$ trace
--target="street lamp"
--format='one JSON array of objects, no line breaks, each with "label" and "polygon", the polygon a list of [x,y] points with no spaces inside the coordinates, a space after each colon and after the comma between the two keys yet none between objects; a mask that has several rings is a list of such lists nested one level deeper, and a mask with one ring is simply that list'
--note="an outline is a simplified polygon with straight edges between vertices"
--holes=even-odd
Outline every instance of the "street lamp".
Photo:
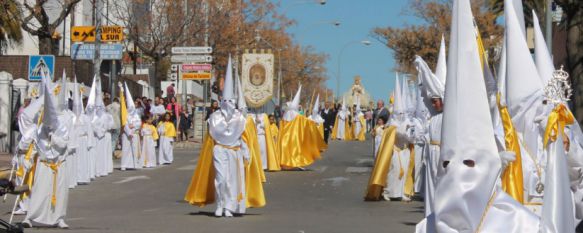
[{"label": "street lamp", "polygon": [[342,55],[345,49],[351,45],[359,43],[364,45],[367,46],[368,46],[372,43],[368,40],[362,40],[360,41],[351,41],[345,44],[340,51],[340,52],[337,59],[338,61],[337,74],[336,93],[336,97],[339,98],[340,96],[339,85],[340,87],[341,69],[341,61]]}]

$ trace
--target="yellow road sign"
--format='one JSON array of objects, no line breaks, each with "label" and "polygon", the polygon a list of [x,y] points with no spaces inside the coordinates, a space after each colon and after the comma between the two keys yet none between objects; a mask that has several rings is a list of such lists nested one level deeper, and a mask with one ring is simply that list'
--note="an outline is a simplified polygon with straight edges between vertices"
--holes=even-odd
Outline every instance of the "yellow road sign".
[{"label": "yellow road sign", "polygon": [[[95,37],[96,34],[94,26],[76,26],[72,27],[71,34],[71,42],[95,42],[96,38]],[[101,26],[101,42],[118,42],[123,41],[124,37],[123,31],[123,27],[119,26]]]},{"label": "yellow road sign", "polygon": [[124,37],[123,31],[123,27],[119,26],[102,26],[101,29],[102,29],[101,34],[101,41],[106,42],[118,42],[123,41]]},{"label": "yellow road sign", "polygon": [[74,42],[94,42],[95,40],[95,27],[93,26],[73,26],[71,32],[71,41]]},{"label": "yellow road sign", "polygon": [[211,79],[211,73],[182,73],[182,80],[207,80]]}]

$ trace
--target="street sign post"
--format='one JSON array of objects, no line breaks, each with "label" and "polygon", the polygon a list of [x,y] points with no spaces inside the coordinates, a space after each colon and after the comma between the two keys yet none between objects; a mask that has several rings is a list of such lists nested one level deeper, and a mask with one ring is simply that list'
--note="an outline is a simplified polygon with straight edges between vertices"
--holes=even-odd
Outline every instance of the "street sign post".
[{"label": "street sign post", "polygon": [[[95,44],[73,44],[71,47],[71,58],[74,60],[93,60],[95,55],[94,51],[95,51]],[[100,53],[101,59],[106,60],[121,60],[123,55],[123,45],[119,44],[100,44]]]},{"label": "street sign post", "polygon": [[171,58],[171,62],[174,63],[199,63],[212,62],[212,56],[208,55],[195,55],[187,54],[183,54],[181,55],[172,55]]},{"label": "street sign post", "polygon": [[212,47],[173,47],[172,50],[172,54],[211,54],[212,52]]},{"label": "street sign post", "polygon": [[[96,42],[96,37],[95,26],[73,26],[71,32],[71,42]],[[120,42],[124,40],[123,27],[119,26],[101,26],[101,42]]]},{"label": "street sign post", "polygon": [[52,55],[30,55],[29,58],[28,77],[29,81],[39,81],[43,77],[43,73],[48,74],[49,78],[53,77],[54,71],[55,57]]}]

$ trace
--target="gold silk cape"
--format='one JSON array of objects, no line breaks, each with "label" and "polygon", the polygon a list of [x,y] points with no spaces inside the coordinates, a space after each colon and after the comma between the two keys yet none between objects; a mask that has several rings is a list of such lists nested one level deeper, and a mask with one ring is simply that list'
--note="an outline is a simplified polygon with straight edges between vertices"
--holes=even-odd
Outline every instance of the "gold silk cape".
[{"label": "gold silk cape", "polygon": [[256,128],[253,118],[250,115],[246,117],[246,123],[245,130],[242,135],[242,139],[247,145],[249,149],[251,160],[255,160],[259,162],[255,165],[257,166],[252,165],[251,169],[255,170],[260,176],[262,182],[266,181],[265,175],[261,165],[262,163],[261,158],[261,154],[258,139]]},{"label": "gold silk cape", "polygon": [[365,135],[366,131],[366,122],[364,118],[365,117],[361,115],[360,117],[359,115],[359,121],[361,125],[361,129],[359,133],[359,135],[355,135],[355,139],[353,140],[361,141],[365,141],[366,139]]},{"label": "gold silk cape", "polygon": [[265,130],[265,135],[266,139],[265,139],[267,159],[267,170],[270,171],[280,171],[281,169],[279,158],[276,153],[277,149],[275,140],[273,139],[277,136],[276,135],[274,136],[272,131],[274,126],[276,131],[277,130],[277,126],[269,124],[269,120],[267,115],[263,113],[263,122],[268,125],[266,125]]},{"label": "gold silk cape", "polygon": [[273,136],[274,143],[277,143],[278,141],[279,130],[278,126],[274,123],[275,124],[270,124],[270,127],[269,127],[272,138]]},{"label": "gold silk cape", "polygon": [[[352,140],[352,128],[349,123],[348,118],[343,122],[345,122],[344,139],[345,141]],[[332,132],[331,137],[332,140],[337,140],[337,138],[338,124],[339,120],[337,115],[336,118]]]},{"label": "gold silk cape", "polygon": [[390,126],[384,130],[380,145],[378,150],[378,154],[376,159],[374,165],[369,181],[364,199],[367,201],[377,201],[381,199],[383,188],[387,186],[387,175],[391,164],[395,142],[396,142],[396,132],[397,130],[395,126]]},{"label": "gold silk cape", "polygon": [[[208,204],[214,203],[215,199],[215,188],[214,184],[215,172],[213,165],[213,150],[215,143],[208,133],[204,138],[204,143],[200,151],[199,160],[184,198],[189,204],[202,207]],[[251,155],[251,159],[250,164],[246,164],[246,203],[248,208],[259,208],[265,206],[266,202],[262,185],[261,176],[257,168],[261,169],[261,162]]]},{"label": "gold silk cape", "polygon": [[320,152],[325,149],[325,143],[315,123],[304,116],[298,115],[290,122],[282,121],[280,129],[279,140],[277,147],[277,152],[280,156],[280,162],[282,167],[291,168],[301,167],[310,165],[316,160],[321,158]]}]

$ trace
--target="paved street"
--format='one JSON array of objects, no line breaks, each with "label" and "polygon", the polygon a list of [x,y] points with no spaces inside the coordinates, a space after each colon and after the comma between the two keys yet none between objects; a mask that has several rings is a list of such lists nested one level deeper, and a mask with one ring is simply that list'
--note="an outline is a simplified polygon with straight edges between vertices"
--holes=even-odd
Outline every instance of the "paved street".
[{"label": "paved street", "polygon": [[[70,192],[67,222],[72,228],[68,230],[48,229],[27,230],[27,232],[114,232],[134,233],[215,232],[280,232],[284,233],[343,232],[349,233],[380,232],[413,232],[415,223],[422,219],[422,203],[416,202],[408,204],[397,202],[364,202],[362,198],[371,168],[372,162],[370,154],[371,145],[370,141],[365,143],[353,142],[333,142],[321,161],[317,162],[306,171],[293,171],[266,173],[267,181],[264,185],[267,201],[267,207],[259,209],[249,209],[247,215],[230,219],[213,217],[214,205],[201,208],[188,205],[182,199],[197,161],[198,151],[176,151],[176,162],[172,165],[146,170],[123,172],[116,170],[113,175],[99,179],[86,186],[80,186]],[[7,213],[13,202],[9,199],[2,207],[3,213]],[[8,219],[10,214],[4,214],[1,218]],[[19,216],[15,219],[20,222],[23,218]]]}]

